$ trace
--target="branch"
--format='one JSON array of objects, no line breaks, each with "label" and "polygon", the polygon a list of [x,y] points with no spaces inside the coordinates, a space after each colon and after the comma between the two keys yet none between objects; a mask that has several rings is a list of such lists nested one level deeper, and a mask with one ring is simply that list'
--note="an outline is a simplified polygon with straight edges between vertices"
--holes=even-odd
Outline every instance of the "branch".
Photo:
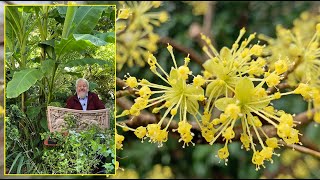
[{"label": "branch", "polygon": [[[153,114],[145,111],[143,111],[140,115],[136,117],[132,117],[128,120],[122,121],[123,122],[128,126],[132,128],[136,128],[140,126],[147,126],[148,124],[157,123],[158,121],[156,115]],[[208,144],[208,142],[203,138],[201,134],[201,130],[197,123],[188,121],[189,122],[191,123],[192,127],[191,131],[195,134],[193,139],[192,141],[197,144]],[[268,137],[272,137],[277,136],[277,131],[275,127],[271,125],[264,125],[262,128]],[[304,112],[299,114],[294,117],[294,121],[302,122],[301,123],[300,125],[304,124],[310,121],[310,118],[307,117],[307,112]],[[124,109],[130,109],[132,103],[122,97],[122,98],[117,99],[117,104],[123,108]],[[232,141],[239,141],[242,131],[242,126],[238,126],[234,128],[235,136]],[[176,129],[179,127],[178,126],[176,121],[171,121],[171,122],[168,129],[170,132],[172,129]],[[167,123],[169,122],[169,118],[165,118],[164,122],[162,124],[162,128],[166,127]],[[224,141],[222,136],[221,136],[215,141],[222,144]],[[252,131],[253,138],[256,140],[258,139],[254,131]]]},{"label": "branch", "polygon": [[283,89],[290,88],[292,87],[287,83],[281,83],[277,85],[275,89],[275,87],[271,87],[267,89],[268,94],[272,94],[276,92],[278,88],[279,90]]},{"label": "branch", "polygon": [[172,39],[167,37],[163,37],[158,41],[161,43],[167,45],[168,43],[176,49],[180,51],[186,53],[184,54],[189,54],[190,59],[194,61],[198,64],[203,68],[202,65],[204,61],[202,57],[196,52],[191,49],[188,48],[183,46],[183,45],[177,43]]},{"label": "branch", "polygon": [[[297,125],[302,125],[307,123],[311,120],[313,119],[311,118],[309,118],[307,114],[308,114],[308,111],[307,111],[300,113],[294,117],[294,121],[297,121],[301,123]],[[315,112],[315,109],[312,109],[311,112],[311,116],[312,118]]]},{"label": "branch", "polygon": [[320,152],[307,148],[306,147],[294,144],[293,145],[284,143],[281,142],[281,144],[285,145],[286,146],[297,150],[303,153],[309,154],[318,158],[320,158]]}]

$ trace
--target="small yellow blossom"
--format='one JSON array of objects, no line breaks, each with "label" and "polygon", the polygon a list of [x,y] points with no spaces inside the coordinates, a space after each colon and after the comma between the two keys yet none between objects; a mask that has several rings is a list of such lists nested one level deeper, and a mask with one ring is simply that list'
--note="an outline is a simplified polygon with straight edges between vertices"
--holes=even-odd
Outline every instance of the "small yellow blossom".
[{"label": "small yellow blossom", "polygon": [[125,139],[124,136],[120,135],[116,133],[115,135],[116,143],[116,148],[120,150],[121,150],[123,146],[122,141]]},{"label": "small yellow blossom", "polygon": [[119,11],[118,18],[121,19],[127,19],[129,17],[130,13],[130,9],[120,9]]}]

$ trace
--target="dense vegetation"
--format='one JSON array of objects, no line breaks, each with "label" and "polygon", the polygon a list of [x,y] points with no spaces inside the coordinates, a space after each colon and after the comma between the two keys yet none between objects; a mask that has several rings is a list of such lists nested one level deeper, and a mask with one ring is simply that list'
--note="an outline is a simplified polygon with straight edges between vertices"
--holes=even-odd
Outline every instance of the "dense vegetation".
[{"label": "dense vegetation", "polygon": [[[103,165],[105,170],[104,174],[114,174],[115,170],[114,118],[115,48],[115,6],[79,6],[75,5],[63,6],[5,6],[5,35],[6,39],[5,46],[6,95],[6,114],[5,118],[6,130],[6,156],[5,163],[7,174],[92,174],[103,156],[106,160]],[[65,107],[67,98],[75,93],[75,81],[79,78],[86,78],[90,83],[90,90],[97,93],[110,112],[111,129],[107,130],[94,129],[82,132],[70,132],[68,136],[59,140],[60,146],[55,148],[44,146],[43,142],[49,133],[46,114],[48,106]]]}]

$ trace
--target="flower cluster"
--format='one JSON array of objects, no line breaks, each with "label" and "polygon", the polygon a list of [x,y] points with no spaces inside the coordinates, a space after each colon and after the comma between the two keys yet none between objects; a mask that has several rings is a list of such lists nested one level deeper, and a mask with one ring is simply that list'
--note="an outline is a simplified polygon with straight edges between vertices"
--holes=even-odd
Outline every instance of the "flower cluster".
[{"label": "flower cluster", "polygon": [[[173,118],[178,114],[180,120],[178,129],[177,129],[181,136],[181,141],[184,141],[184,145],[188,145],[191,141],[193,137],[193,133],[191,133],[191,126],[187,121],[187,113],[194,115],[198,114],[199,105],[198,101],[204,101],[204,91],[201,86],[204,82],[195,77],[193,83],[190,84],[187,82],[188,78],[192,73],[188,67],[188,64],[191,58],[185,57],[183,65],[177,66],[172,46],[168,45],[167,49],[171,55],[175,67],[172,67],[169,74],[164,71],[157,61],[157,59],[151,54],[149,54],[148,64],[150,65],[150,70],[163,81],[166,85],[152,83],[144,79],[138,80],[134,77],[129,77],[125,80],[128,86],[132,88],[135,88],[139,97],[135,99],[135,102],[129,110],[125,110],[122,114],[118,115],[117,118],[128,115],[138,116],[142,110],[153,106],[158,105],[158,107],[153,108],[152,112],[157,113],[164,109],[164,114],[157,124],[148,124],[147,127],[139,127],[133,130],[138,138],[142,139],[149,138],[149,142],[157,143],[162,147],[162,143],[167,141],[168,135],[168,128]],[[161,128],[167,116],[169,120],[163,129]],[[119,124],[118,124],[118,126],[124,126]]]},{"label": "flower cluster", "polygon": [[291,29],[286,29],[280,25],[276,27],[277,33],[277,38],[274,39],[263,35],[258,36],[269,44],[263,54],[268,57],[268,65],[271,69],[275,69],[277,64],[274,62],[280,58],[285,59],[289,66],[289,68],[295,70],[288,75],[287,83],[292,86],[298,86],[298,89],[294,93],[301,94],[308,103],[309,118],[311,115],[311,107],[313,107],[316,111],[314,118],[315,122],[320,123],[320,85],[319,81],[320,75],[320,53],[319,55],[320,48],[319,44],[320,40],[320,15],[314,15],[307,12],[303,12],[298,19],[294,20],[294,27]]},{"label": "flower cluster", "polygon": [[119,9],[117,19],[117,67],[119,70],[122,69],[123,65],[126,64],[130,67],[134,65],[145,66],[148,56],[148,52],[152,52],[156,51],[157,47],[156,43],[159,39],[159,36],[153,32],[153,26],[158,26],[168,20],[168,15],[165,11],[157,12],[151,12],[152,9],[160,7],[162,1],[141,1],[143,2],[130,1],[126,2],[120,1],[121,8]]},{"label": "flower cluster", "polygon": [[[182,148],[191,144],[195,145],[193,141],[196,130],[200,132],[205,141],[211,145],[219,141],[224,141],[224,146],[218,151],[216,156],[227,164],[229,156],[228,145],[234,140],[240,140],[243,150],[252,151],[252,161],[258,171],[268,161],[273,162],[273,155],[279,155],[274,151],[284,143],[288,145],[302,144],[298,138],[301,134],[296,127],[299,122],[294,120],[295,115],[274,108],[272,101],[279,99],[284,96],[295,94],[300,94],[316,108],[320,109],[319,70],[318,51],[320,25],[314,22],[307,25],[316,29],[313,36],[300,37],[302,30],[295,27],[292,32],[278,25],[277,30],[279,38],[275,40],[266,37],[262,37],[270,43],[262,46],[259,41],[255,44],[250,43],[257,37],[255,32],[244,38],[247,29],[242,28],[237,38],[231,47],[222,47],[219,52],[212,44],[209,38],[202,34],[200,38],[204,41],[203,52],[209,57],[203,64],[202,74],[194,74],[188,67],[190,60],[189,55],[185,57],[183,65],[178,66],[173,52],[173,48],[169,43],[167,49],[170,53],[173,64],[169,72],[164,69],[153,54],[149,52],[147,62],[150,67],[150,71],[163,82],[150,82],[146,79],[138,79],[129,75],[125,77],[125,83],[136,92],[134,103],[131,108],[124,111],[115,118],[127,116],[136,117],[140,115],[143,110],[148,110],[155,114],[162,114],[156,123],[132,128],[118,122],[117,126],[132,131],[142,142],[146,139],[153,143],[157,143],[160,148],[168,138],[168,130],[174,119],[178,120],[176,128],[171,128],[173,132],[178,132],[180,136],[179,142],[183,142]],[[294,85],[292,90],[279,91],[278,85],[291,75],[292,68],[302,66],[310,66],[310,73],[294,79],[299,83]],[[274,128],[277,135],[270,135],[265,128]],[[320,110],[315,113],[314,120],[320,122]],[[307,14],[303,14],[302,19],[306,20]],[[301,22],[297,20],[294,24],[298,26]],[[220,110],[218,114],[213,110]]]},{"label": "flower cluster", "polygon": [[[261,56],[264,46],[257,44],[249,46],[250,41],[255,38],[255,34],[251,34],[248,39],[243,40],[240,44],[241,39],[245,33],[244,27],[231,49],[224,47],[218,52],[212,45],[210,40],[202,34],[202,38],[207,44],[202,48],[209,58],[203,65],[204,69],[203,76],[199,75],[193,77],[192,83],[188,83],[189,77],[193,73],[188,67],[190,58],[186,56],[184,65],[178,67],[170,44],[167,48],[175,65],[171,69],[169,74],[160,66],[155,57],[150,53],[148,61],[151,71],[161,79],[167,85],[152,83],[144,79],[138,80],[134,77],[128,77],[125,81],[128,86],[135,89],[138,96],[130,109],[122,112],[117,118],[128,115],[134,116],[138,116],[142,110],[157,105],[151,112],[158,113],[163,110],[163,115],[157,124],[149,124],[145,127],[141,126],[134,129],[118,124],[118,126],[126,128],[133,131],[136,136],[141,139],[149,138],[151,142],[158,143],[160,148],[161,144],[167,141],[168,135],[167,129],[175,116],[179,113],[178,129],[172,129],[179,132],[180,136],[179,142],[183,141],[183,148],[190,143],[194,144],[192,141],[194,134],[191,130],[192,126],[189,120],[191,115],[198,124],[202,135],[211,146],[219,137],[225,141],[225,146],[218,151],[218,157],[227,163],[229,155],[228,145],[235,137],[234,128],[238,126],[243,128],[240,139],[245,149],[248,150],[253,149],[253,154],[252,161],[258,169],[263,166],[265,161],[272,161],[272,156],[275,154],[274,149],[279,147],[277,137],[269,137],[263,128],[263,124],[271,124],[277,131],[277,136],[288,144],[294,144],[299,143],[299,131],[295,129],[295,124],[293,116],[282,111],[275,110],[271,104],[272,100],[278,99],[283,96],[299,92],[299,89],[295,91],[285,92],[277,91],[269,94],[264,87],[275,87],[281,82],[282,76],[288,69],[286,61],[279,59],[276,63],[274,71],[267,71],[264,67],[267,61]],[[218,118],[213,118],[212,115],[214,107],[219,109],[222,112]],[[199,106],[199,102],[204,102],[205,106],[202,114]],[[166,118],[170,119],[162,130],[163,123]],[[254,142],[253,136],[258,140],[260,149]],[[201,87],[206,87],[205,90]]]},{"label": "flower cluster", "polygon": [[206,14],[209,8],[211,2],[207,1],[185,1],[185,3],[192,6],[192,13],[197,16],[199,15],[203,15]]}]

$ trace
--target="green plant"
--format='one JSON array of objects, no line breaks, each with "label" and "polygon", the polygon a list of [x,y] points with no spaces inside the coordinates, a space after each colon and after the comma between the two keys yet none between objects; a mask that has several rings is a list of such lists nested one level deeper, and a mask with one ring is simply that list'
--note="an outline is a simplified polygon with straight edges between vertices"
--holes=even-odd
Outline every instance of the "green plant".
[{"label": "green plant", "polygon": [[[57,146],[53,147],[49,147],[44,149],[42,158],[43,162],[42,165],[43,169],[42,173],[47,174],[93,174],[98,167],[104,167],[104,171],[103,174],[115,174],[115,158],[114,135],[112,131],[108,130],[102,130],[97,127],[92,127],[89,129],[84,131],[78,132],[71,130],[68,131],[68,135],[63,135],[59,132],[50,133],[46,132],[41,134],[43,140],[44,139],[49,137],[56,140]],[[102,163],[103,158],[103,165]]]}]

